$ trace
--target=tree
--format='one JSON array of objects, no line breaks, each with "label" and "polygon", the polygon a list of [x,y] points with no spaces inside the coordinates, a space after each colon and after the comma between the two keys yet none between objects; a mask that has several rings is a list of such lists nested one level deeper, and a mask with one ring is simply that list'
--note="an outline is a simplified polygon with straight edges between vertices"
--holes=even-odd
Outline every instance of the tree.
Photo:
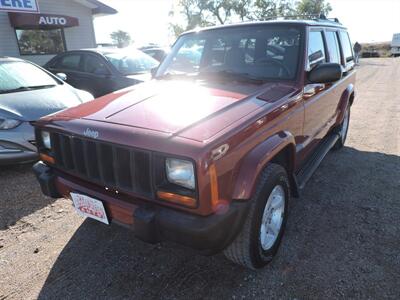
[{"label": "tree", "polygon": [[[235,21],[256,21],[267,20],[277,16],[293,16],[300,15],[304,16],[309,15],[318,15],[322,14],[327,15],[332,9],[330,4],[325,0],[179,0],[179,6],[181,9],[180,13],[185,17],[186,24],[170,24],[171,30],[177,35],[186,30],[218,24],[223,24]],[[173,16],[172,12],[169,16]]]},{"label": "tree", "polygon": [[322,14],[326,16],[326,14],[327,16],[331,10],[332,12],[332,8],[330,4],[324,0],[300,0],[296,5],[296,11],[298,15],[318,15]]},{"label": "tree", "polygon": [[122,48],[128,46],[131,42],[131,38],[129,34],[129,33],[126,32],[121,30],[119,30],[111,33],[110,36],[114,43],[117,44],[118,48]]}]

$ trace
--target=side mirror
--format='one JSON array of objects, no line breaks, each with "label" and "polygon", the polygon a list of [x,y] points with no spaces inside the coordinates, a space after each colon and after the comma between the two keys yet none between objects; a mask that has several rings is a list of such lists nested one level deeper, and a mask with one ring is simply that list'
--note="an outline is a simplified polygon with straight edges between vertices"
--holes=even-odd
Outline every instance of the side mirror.
[{"label": "side mirror", "polygon": [[67,79],[67,75],[64,73],[57,73],[56,76],[63,81],[66,81]]},{"label": "side mirror", "polygon": [[154,78],[158,70],[158,67],[154,67],[156,68],[152,68],[150,71],[152,79],[153,78]]},{"label": "side mirror", "polygon": [[330,83],[335,82],[341,79],[342,77],[342,68],[340,64],[334,63],[323,63],[316,65],[308,74],[308,80],[312,83]]}]

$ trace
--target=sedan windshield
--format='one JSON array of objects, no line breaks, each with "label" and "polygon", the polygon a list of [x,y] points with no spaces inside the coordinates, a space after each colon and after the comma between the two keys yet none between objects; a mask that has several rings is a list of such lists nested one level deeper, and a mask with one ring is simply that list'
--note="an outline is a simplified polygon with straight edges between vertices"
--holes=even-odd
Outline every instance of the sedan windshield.
[{"label": "sedan windshield", "polygon": [[105,53],[104,55],[113,65],[118,71],[125,75],[131,75],[150,72],[150,70],[158,66],[159,62],[154,59],[148,55],[140,51],[136,50],[127,50],[123,52]]},{"label": "sedan windshield", "polygon": [[301,38],[302,32],[296,27],[276,25],[262,25],[258,26],[248,26],[214,29],[183,35],[177,42],[169,55],[164,61],[157,72],[156,77],[167,77],[202,76],[202,78],[215,78],[215,76],[232,79],[240,79],[258,81],[273,79],[293,80],[297,73]]},{"label": "sedan windshield", "polygon": [[29,63],[21,61],[9,61],[5,62],[0,62],[0,93],[6,93],[30,90],[33,89],[39,89],[52,87],[60,83],[55,80],[55,79],[45,72],[39,68]]}]

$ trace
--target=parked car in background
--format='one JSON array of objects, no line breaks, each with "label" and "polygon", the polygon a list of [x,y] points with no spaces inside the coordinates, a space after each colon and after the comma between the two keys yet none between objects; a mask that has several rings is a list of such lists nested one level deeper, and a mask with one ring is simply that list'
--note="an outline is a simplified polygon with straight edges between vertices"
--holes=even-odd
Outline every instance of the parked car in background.
[{"label": "parked car in background", "polygon": [[29,122],[36,120],[43,116],[74,106],[93,99],[93,97],[90,93],[76,89],[65,83],[50,73],[34,64],[20,59],[0,57],[0,165],[27,162],[37,160],[37,153],[35,143],[34,131]]},{"label": "parked car in background", "polygon": [[120,89],[151,79],[151,69],[157,67],[159,62],[146,54],[136,49],[123,50],[117,49],[97,48],[99,49],[93,49],[70,51],[65,52],[56,56],[43,66],[53,74],[62,73],[66,74],[66,81],[71,85],[79,89],[85,90],[93,94],[96,98]]},{"label": "parked car in background", "polygon": [[162,62],[164,58],[168,55],[169,50],[165,48],[159,47],[143,47],[145,48],[140,48],[140,50],[157,60],[157,61]]}]

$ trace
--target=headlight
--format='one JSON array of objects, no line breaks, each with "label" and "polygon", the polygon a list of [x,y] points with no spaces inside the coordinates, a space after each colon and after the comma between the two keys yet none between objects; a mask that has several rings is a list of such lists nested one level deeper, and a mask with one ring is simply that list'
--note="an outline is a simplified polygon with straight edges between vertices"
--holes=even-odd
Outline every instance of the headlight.
[{"label": "headlight", "polygon": [[194,167],[192,162],[184,160],[179,159],[167,158],[166,161],[166,168],[167,178],[169,182],[191,189],[195,189],[195,182]]},{"label": "headlight", "polygon": [[46,131],[42,131],[41,133],[42,141],[44,147],[49,150],[51,149],[51,144],[50,133]]},{"label": "headlight", "polygon": [[22,122],[18,120],[12,119],[0,119],[0,130],[6,130],[15,128],[21,124]]}]

